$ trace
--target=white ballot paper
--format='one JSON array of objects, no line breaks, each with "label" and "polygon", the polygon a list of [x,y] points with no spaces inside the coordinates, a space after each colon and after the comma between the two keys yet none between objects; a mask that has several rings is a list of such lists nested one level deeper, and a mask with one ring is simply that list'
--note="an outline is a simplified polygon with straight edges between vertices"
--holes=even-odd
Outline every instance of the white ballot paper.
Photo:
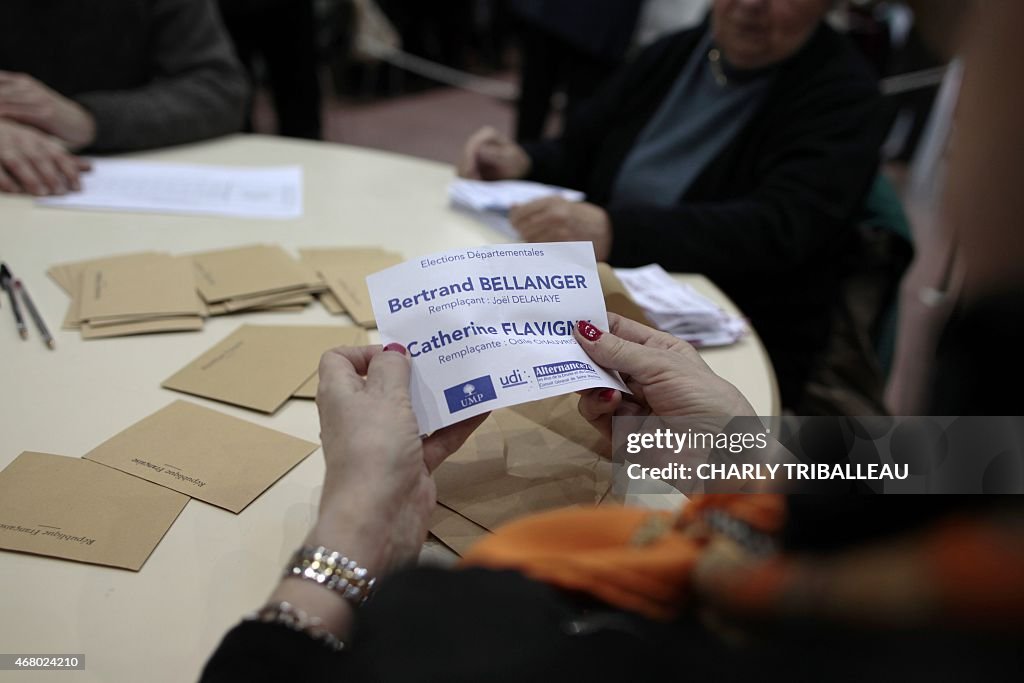
[{"label": "white ballot paper", "polygon": [[114,159],[91,159],[92,170],[81,175],[82,190],[68,195],[39,199],[39,205],[65,208],[181,214],[195,214],[257,218],[287,219],[300,217],[303,211],[302,168],[297,166],[255,167],[194,165]]},{"label": "white ballot paper", "polygon": [[603,329],[608,329],[607,315],[591,242],[494,245],[455,250],[413,260],[368,276],[367,283],[383,344],[398,342],[406,347],[412,359],[411,398],[422,434],[488,411],[589,388],[609,387],[629,393],[619,377],[598,367],[580,347],[572,334],[576,320],[587,320]]},{"label": "white ballot paper", "polygon": [[697,347],[723,346],[735,343],[746,334],[746,325],[742,318],[730,314],[688,285],[678,282],[659,265],[653,264],[644,267],[632,269],[615,269],[615,273],[636,303],[642,308],[651,322],[657,327],[687,341]]},{"label": "white ballot paper", "polygon": [[503,181],[482,181],[462,179],[456,179],[450,183],[448,190],[450,202],[454,207],[468,212],[481,221],[507,237],[518,239],[520,236],[507,218],[509,210],[514,206],[527,203],[550,196],[560,196],[568,201],[579,202],[585,198],[584,194],[575,190],[528,181],[509,180]]}]

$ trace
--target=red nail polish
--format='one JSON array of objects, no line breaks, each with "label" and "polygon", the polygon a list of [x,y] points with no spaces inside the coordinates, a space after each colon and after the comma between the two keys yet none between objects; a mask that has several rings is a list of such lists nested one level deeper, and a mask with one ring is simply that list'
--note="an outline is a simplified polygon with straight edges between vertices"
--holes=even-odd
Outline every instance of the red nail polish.
[{"label": "red nail polish", "polygon": [[604,389],[599,392],[598,397],[601,401],[605,402],[609,402],[613,400],[615,395],[615,389]]},{"label": "red nail polish", "polygon": [[405,347],[398,343],[391,343],[383,347],[383,351],[388,351],[397,352],[405,356],[407,352]]},{"label": "red nail polish", "polygon": [[577,327],[584,338],[590,341],[597,342],[603,334],[601,330],[587,321],[581,320],[577,322]]}]

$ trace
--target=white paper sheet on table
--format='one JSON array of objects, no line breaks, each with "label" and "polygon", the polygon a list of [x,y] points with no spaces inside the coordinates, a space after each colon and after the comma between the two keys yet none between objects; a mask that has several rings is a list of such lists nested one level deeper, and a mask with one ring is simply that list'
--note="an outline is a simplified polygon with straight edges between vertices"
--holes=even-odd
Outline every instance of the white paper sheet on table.
[{"label": "white paper sheet on table", "polygon": [[114,211],[212,215],[254,218],[286,219],[302,217],[303,209],[303,174],[300,166],[248,167],[195,165],[115,159],[92,159],[92,170],[82,175],[82,191],[64,196],[39,199],[38,203],[43,206]]},{"label": "white paper sheet on table", "polygon": [[615,273],[636,303],[642,308],[652,323],[661,329],[701,347],[720,346],[736,343],[746,332],[746,325],[743,319],[728,313],[688,285],[675,280],[658,264],[632,269],[616,269]]},{"label": "white paper sheet on table", "polygon": [[560,196],[569,201],[578,202],[585,198],[584,194],[575,190],[527,181],[510,180],[502,181],[482,181],[462,179],[456,179],[450,183],[448,191],[452,206],[470,213],[479,220],[507,237],[518,239],[519,235],[507,218],[509,210],[514,206],[527,203],[550,196]]},{"label": "white paper sheet on table", "polygon": [[620,378],[594,364],[571,335],[576,320],[588,320],[607,330],[607,316],[592,245],[588,242],[568,243],[495,245],[446,252],[410,261],[369,276],[367,282],[383,343],[398,342],[407,348],[412,359],[411,396],[421,432],[427,433],[484,412],[588,388],[609,387],[627,391]]}]

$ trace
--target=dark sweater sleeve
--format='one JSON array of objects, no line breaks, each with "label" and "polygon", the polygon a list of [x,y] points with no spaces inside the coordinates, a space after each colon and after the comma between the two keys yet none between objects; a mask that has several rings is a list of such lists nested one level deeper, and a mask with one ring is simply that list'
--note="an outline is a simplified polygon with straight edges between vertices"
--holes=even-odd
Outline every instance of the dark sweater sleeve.
[{"label": "dark sweater sleeve", "polygon": [[97,136],[90,151],[115,151],[159,147],[205,139],[238,131],[242,125],[247,98],[246,77],[210,0],[154,0],[151,4],[149,47],[151,81],[142,87],[126,90],[86,92],[74,98],[96,118]]},{"label": "dark sweater sleeve", "polygon": [[206,665],[202,674],[201,683],[249,683],[323,680],[344,681],[349,670],[349,657],[347,651],[335,652],[306,635],[281,625],[247,621],[240,624],[227,633],[216,651]]},{"label": "dark sweater sleeve", "polygon": [[842,236],[877,170],[879,146],[884,132],[884,117],[879,96],[871,80],[833,79],[827,82],[807,83],[793,93],[789,117],[778,116],[770,138],[762,141],[760,158],[750,160],[756,167],[757,186],[743,196],[725,201],[684,202],[672,207],[613,204],[606,207],[613,227],[613,246],[609,262],[618,266],[638,266],[656,262],[673,272],[700,272],[713,279],[764,277],[783,273],[812,259]]},{"label": "dark sweater sleeve", "polygon": [[652,71],[671,46],[673,36],[669,36],[646,48],[632,61],[623,66],[584,103],[579,107],[566,125],[564,133],[558,138],[524,143],[523,147],[532,161],[528,180],[582,190],[583,184],[590,174],[596,157],[607,131],[623,115],[623,107],[628,105],[633,90],[637,84],[644,83]]}]

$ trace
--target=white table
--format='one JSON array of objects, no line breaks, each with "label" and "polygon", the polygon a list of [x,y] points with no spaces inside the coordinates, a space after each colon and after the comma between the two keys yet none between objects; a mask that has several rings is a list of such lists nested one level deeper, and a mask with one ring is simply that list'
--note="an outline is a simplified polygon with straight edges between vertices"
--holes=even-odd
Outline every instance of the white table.
[{"label": "white table", "polygon": [[[18,339],[6,301],[0,311],[0,469],[26,449],[76,457],[182,395],[159,388],[161,381],[246,321],[270,324],[337,324],[340,320],[314,305],[301,314],[254,314],[210,319],[202,332],[82,341],[77,333],[58,330],[68,302],[65,294],[43,274],[54,263],[139,250],[163,250],[176,253],[262,242],[288,247],[382,245],[411,257],[435,251],[503,241],[495,232],[447,208],[446,187],[453,173],[449,166],[365,149],[256,136],[238,136],[217,141],[139,155],[149,159],[240,165],[302,164],[305,172],[305,215],[297,221],[274,221],[85,212],[37,208],[29,198],[0,195],[0,256],[25,283],[56,336],[57,351],[46,350],[34,333],[28,342]],[[0,553],[0,653],[85,653],[86,671],[32,673],[31,681],[194,681],[219,639],[245,613],[260,605],[277,579],[281,566],[313,521],[323,473],[322,458],[316,452],[238,515],[192,500],[139,573],[11,552]],[[708,364],[744,391],[760,415],[778,414],[775,377],[760,341],[753,335],[732,347],[705,351]],[[271,417],[189,396],[189,400],[310,440],[318,440],[317,416],[313,402],[293,400]],[[702,277],[683,277],[729,309],[729,301]],[[17,672],[0,672],[0,681],[17,680]]]}]

